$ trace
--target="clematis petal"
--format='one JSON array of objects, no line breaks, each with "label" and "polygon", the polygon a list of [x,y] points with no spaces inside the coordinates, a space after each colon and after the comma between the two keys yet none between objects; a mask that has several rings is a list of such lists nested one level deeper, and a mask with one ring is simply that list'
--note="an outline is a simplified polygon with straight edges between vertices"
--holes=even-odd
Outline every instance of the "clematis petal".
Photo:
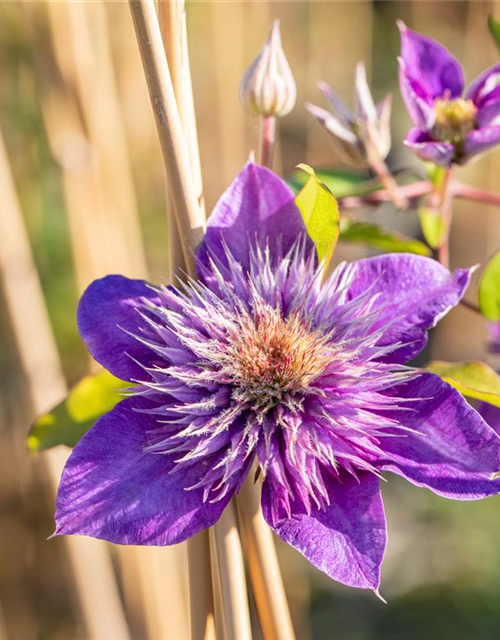
[{"label": "clematis petal", "polygon": [[[472,100],[479,108],[488,102],[495,96],[496,92],[500,85],[500,64],[496,64],[485,70],[471,85],[466,92],[465,98]],[[495,91],[495,95],[491,93]]]},{"label": "clematis petal", "polygon": [[[224,246],[226,246],[237,261],[248,269],[249,263],[250,247],[256,243],[264,250],[268,244],[272,255],[278,256],[290,249],[300,234],[305,234],[305,227],[300,213],[294,202],[294,195],[287,185],[272,172],[265,168],[249,162],[219,200],[209,218],[205,236],[197,252],[197,258],[200,275],[204,276],[206,269],[210,267],[210,255],[223,264],[227,262]],[[308,241],[312,249],[312,242]]]},{"label": "clematis petal", "polygon": [[462,153],[458,162],[459,164],[463,164],[471,160],[471,158],[479,154],[483,153],[500,144],[500,126],[492,126],[468,132],[466,135]]},{"label": "clematis petal", "polygon": [[373,330],[386,328],[378,344],[382,346],[401,344],[386,357],[386,361],[402,363],[406,362],[420,352],[427,342],[427,331],[431,328],[459,302],[470,281],[470,270],[457,270],[451,273],[437,262],[424,257],[408,254],[393,254],[360,260],[352,265],[352,280],[347,291],[347,299],[350,300],[370,290],[373,296],[379,295],[372,308],[381,307],[377,321],[373,326]]},{"label": "clematis petal", "polygon": [[426,373],[391,390],[391,395],[406,399],[406,410],[386,413],[414,431],[398,437],[381,437],[379,447],[385,451],[386,458],[379,461],[378,468],[399,474],[418,486],[424,486],[445,497],[466,500],[477,499],[500,493],[500,479],[492,480],[492,474],[500,471],[500,438],[495,432],[466,401],[459,392],[433,374]]},{"label": "clematis petal", "polygon": [[500,99],[494,99],[486,102],[478,109],[476,116],[478,127],[480,129],[488,127],[496,126],[500,124]]},{"label": "clematis petal", "polygon": [[438,142],[431,139],[426,131],[414,128],[410,130],[404,143],[407,147],[423,160],[430,161],[440,166],[449,167],[453,162],[455,154],[455,149],[452,144],[445,142]]},{"label": "clematis petal", "polygon": [[399,56],[398,60],[399,64],[399,84],[402,97],[409,114],[414,124],[419,127],[427,131],[432,127],[435,121],[435,114],[433,108],[433,103],[431,99],[427,97],[417,82],[413,81],[409,76],[407,72],[406,65],[403,59]]},{"label": "clematis petal", "polygon": [[401,35],[401,56],[405,64],[406,75],[421,88],[421,96],[432,100],[446,95],[451,98],[461,97],[464,85],[463,72],[460,64],[456,58],[452,56],[446,48],[433,39],[407,28],[403,21],[398,21],[398,25]]},{"label": "clematis petal", "polygon": [[139,334],[138,326],[144,323],[140,316],[138,309],[143,299],[158,300],[157,291],[144,281],[131,279],[117,275],[111,275],[95,281],[86,289],[80,301],[77,314],[78,328],[88,350],[94,359],[116,376],[124,380],[142,380],[149,378],[142,368],[133,361],[136,360],[147,366],[152,363],[154,353],[130,334]]},{"label": "clematis petal", "polygon": [[143,399],[134,396],[123,401],[100,419],[75,447],[63,471],[57,498],[56,517],[56,534],[79,534],[122,544],[147,545],[168,545],[181,542],[216,522],[230,498],[231,492],[224,498],[213,503],[203,501],[203,489],[185,490],[195,484],[206,471],[202,463],[189,466],[181,473],[170,474],[177,456],[173,454],[157,454],[143,451],[148,442],[148,432],[158,426],[154,418],[141,410],[151,405]]},{"label": "clematis petal", "polygon": [[380,569],[386,546],[386,528],[384,511],[378,478],[371,474],[360,472],[358,481],[346,473],[340,482],[332,477],[326,483],[329,491],[330,505],[324,510],[313,510],[309,516],[300,505],[292,505],[295,509],[290,518],[276,507],[278,500],[268,482],[264,482],[262,496],[262,505],[264,517],[268,523],[281,538],[300,552],[315,566],[333,579],[349,586],[370,589],[377,589],[380,582]]}]

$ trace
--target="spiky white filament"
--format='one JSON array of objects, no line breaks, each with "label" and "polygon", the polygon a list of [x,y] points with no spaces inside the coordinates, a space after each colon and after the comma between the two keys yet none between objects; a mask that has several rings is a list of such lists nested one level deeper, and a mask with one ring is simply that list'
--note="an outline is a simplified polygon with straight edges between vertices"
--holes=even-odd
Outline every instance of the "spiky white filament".
[{"label": "spiky white filament", "polygon": [[205,500],[218,500],[238,486],[256,456],[263,474],[279,489],[284,507],[290,514],[292,501],[300,500],[308,512],[313,505],[322,508],[329,502],[324,480],[328,474],[336,476],[342,469],[355,476],[363,469],[377,474],[375,462],[381,454],[380,437],[404,437],[405,428],[398,419],[384,417],[388,410],[411,411],[411,405],[386,391],[416,374],[407,368],[385,365],[382,358],[400,345],[378,347],[377,343],[386,327],[374,329],[383,307],[371,288],[350,301],[346,293],[354,273],[342,264],[321,288],[321,272],[308,255],[300,242],[273,268],[268,252],[256,249],[251,255],[249,272],[246,276],[226,249],[227,265],[213,258],[211,268],[215,285],[210,288],[193,281],[177,290],[163,288],[158,292],[160,302],[143,301],[141,331],[135,337],[154,352],[156,364],[147,368],[151,380],[140,384],[136,392],[150,396],[159,428],[150,433],[149,453],[176,453],[176,472],[196,463],[204,470],[196,487],[204,487]]}]

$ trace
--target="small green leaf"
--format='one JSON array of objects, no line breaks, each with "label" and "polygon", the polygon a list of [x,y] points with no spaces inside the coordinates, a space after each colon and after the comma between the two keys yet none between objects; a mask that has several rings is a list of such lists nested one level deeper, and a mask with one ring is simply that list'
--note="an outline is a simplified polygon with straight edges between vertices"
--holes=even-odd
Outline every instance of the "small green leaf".
[{"label": "small green leaf", "polygon": [[37,418],[30,431],[27,441],[28,448],[33,454],[62,444],[73,448],[79,440],[95,422],[100,416],[109,411],[124,397],[123,390],[132,387],[131,383],[123,381],[113,376],[106,370],[93,375],[84,377],[76,386],[71,389],[67,398],[50,412]]},{"label": "small green leaf", "polygon": [[329,190],[316,176],[313,169],[304,164],[298,166],[310,176],[305,185],[295,199],[296,204],[300,211],[308,233],[316,246],[319,262],[324,261],[326,270],[339,237],[339,212],[336,199]]},{"label": "small green leaf", "polygon": [[442,188],[447,174],[447,169],[443,167],[438,166],[431,162],[425,162],[424,164],[426,173],[428,178],[436,189]]},{"label": "small green leaf", "polygon": [[488,20],[488,27],[491,35],[498,49],[500,50],[500,22],[495,19],[492,15],[489,15]]},{"label": "small green leaf", "polygon": [[347,242],[360,242],[379,250],[387,252],[406,252],[424,256],[431,256],[431,251],[428,246],[418,240],[404,236],[396,232],[388,231],[372,224],[361,222],[353,222],[349,221],[344,218],[341,222],[340,240]]},{"label": "small green leaf", "polygon": [[481,277],[478,288],[478,302],[479,308],[483,316],[488,320],[497,322],[500,321],[500,250],[492,256],[492,257],[486,264]]},{"label": "small green leaf", "polygon": [[443,235],[445,230],[442,217],[438,211],[425,207],[421,207],[419,210],[419,215],[422,231],[425,239],[429,246],[435,249],[439,247],[443,238]]},{"label": "small green leaf", "polygon": [[[330,190],[336,198],[343,198],[349,196],[362,196],[377,190],[380,186],[378,179],[371,179],[362,174],[351,171],[338,169],[334,170],[322,169],[316,169],[315,173],[318,179],[322,181]],[[296,194],[302,189],[308,180],[307,173],[299,169],[292,174],[286,180]]]},{"label": "small green leaf", "polygon": [[493,369],[483,362],[474,360],[464,362],[452,363],[437,361],[430,362],[427,369],[447,382],[465,396],[479,400],[482,400],[495,406],[500,407],[500,377]]}]

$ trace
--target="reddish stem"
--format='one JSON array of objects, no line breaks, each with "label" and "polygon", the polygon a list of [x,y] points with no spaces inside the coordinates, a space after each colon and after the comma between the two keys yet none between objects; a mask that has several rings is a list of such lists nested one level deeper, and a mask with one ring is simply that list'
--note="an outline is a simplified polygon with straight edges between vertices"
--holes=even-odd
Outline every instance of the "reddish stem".
[{"label": "reddish stem", "polygon": [[[392,195],[389,190],[385,189],[362,196],[349,196],[339,200],[339,204],[345,209],[358,208],[367,205],[375,205],[391,201]],[[429,180],[416,182],[404,186],[398,187],[399,194],[407,200],[416,199],[431,192],[433,188]]]},{"label": "reddish stem", "polygon": [[450,234],[452,219],[452,205],[454,196],[452,179],[453,169],[451,168],[446,171],[446,174],[440,191],[440,205],[439,205],[444,227],[443,238],[437,250],[437,258],[440,263],[447,268],[449,268],[450,257],[449,244]]},{"label": "reddish stem", "polygon": [[481,189],[465,184],[457,182],[454,182],[452,189],[454,196],[460,198],[480,202],[497,206],[500,206],[500,194],[490,193]]},{"label": "reddish stem", "polygon": [[271,169],[274,155],[276,130],[276,120],[275,116],[270,115],[262,117],[262,131],[261,154],[261,165]]}]

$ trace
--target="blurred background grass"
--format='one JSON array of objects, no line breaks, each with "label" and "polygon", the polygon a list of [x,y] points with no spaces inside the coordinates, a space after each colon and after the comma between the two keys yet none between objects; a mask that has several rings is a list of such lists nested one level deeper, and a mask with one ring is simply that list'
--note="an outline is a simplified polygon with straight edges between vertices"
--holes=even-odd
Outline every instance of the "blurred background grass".
[{"label": "blurred background grass", "polygon": [[[163,166],[127,2],[11,2],[0,2],[0,125],[66,381],[73,385],[90,366],[76,329],[75,314],[79,292],[93,277],[114,271],[137,277],[144,276],[143,246],[152,282],[167,278],[167,236]],[[280,122],[279,169],[285,175],[302,161],[315,167],[339,165],[327,138],[304,109],[304,101],[322,102],[315,83],[323,78],[350,102],[356,61],[367,60],[376,99],[391,91],[396,94],[393,122],[394,148],[389,161],[393,170],[422,167],[400,144],[409,123],[397,90],[398,18],[443,42],[464,64],[468,81],[500,57],[485,30],[488,13],[500,17],[500,4],[481,0],[454,2],[300,2],[248,2],[188,2],[188,30],[207,208],[208,212],[258,143],[258,123],[246,117],[238,104],[238,85],[243,72],[262,44],[272,19],[280,17],[283,43],[297,82],[299,99],[292,114]],[[384,488],[390,537],[381,590],[389,605],[384,605],[371,594],[336,586],[289,548],[278,547],[298,638],[356,640],[380,639],[493,640],[500,637],[500,500],[455,504],[391,478]],[[71,567],[62,540],[45,541],[53,529],[53,495],[41,459],[29,459],[24,440],[34,411],[26,365],[21,363],[3,274],[0,303],[0,637],[16,640],[60,640],[91,637],[73,584]],[[168,594],[170,575],[146,574],[138,588],[125,553],[110,548],[112,566],[130,637],[169,640],[147,598],[148,579],[166,590],[159,600],[167,618],[176,613]],[[500,211],[482,205],[457,203],[451,242],[453,268],[481,262],[500,245]],[[458,309],[439,326],[432,342],[432,357],[453,360],[485,357],[483,323],[465,309]],[[495,152],[461,172],[462,179],[499,191],[500,152]],[[389,205],[366,215],[410,234],[419,234],[416,213],[396,214]],[[336,260],[366,256],[362,247],[339,247]],[[22,285],[23,265],[8,274]],[[9,248],[9,233],[0,238],[0,253]],[[4,215],[5,191],[0,183],[0,216]],[[109,71],[116,84],[116,95],[109,91]]]}]

